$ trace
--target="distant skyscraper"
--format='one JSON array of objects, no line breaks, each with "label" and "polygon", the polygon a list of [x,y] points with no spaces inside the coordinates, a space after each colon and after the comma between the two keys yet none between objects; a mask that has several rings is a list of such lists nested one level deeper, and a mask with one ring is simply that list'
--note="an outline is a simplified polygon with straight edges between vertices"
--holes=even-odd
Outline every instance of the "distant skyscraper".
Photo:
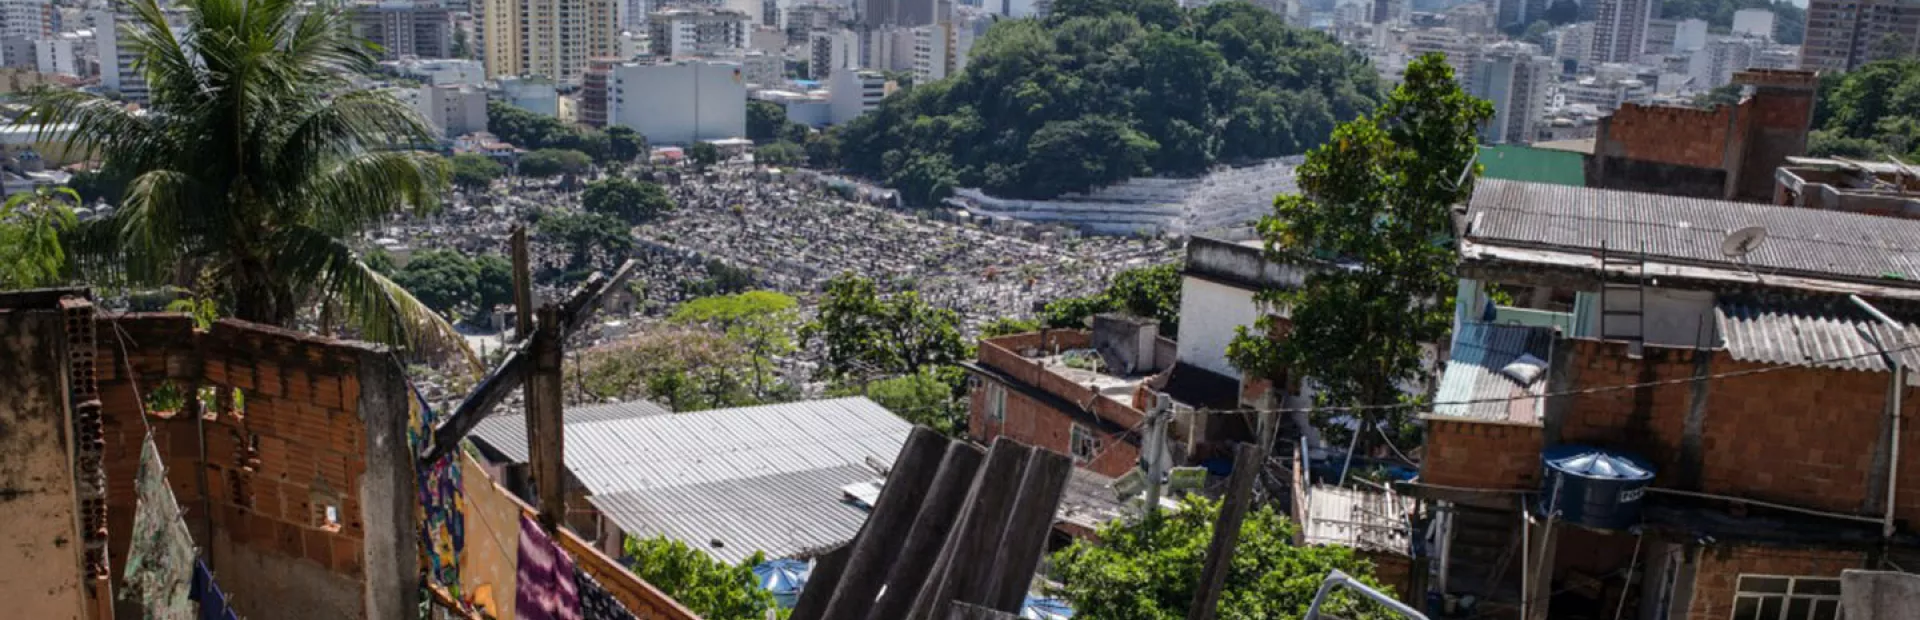
[{"label": "distant skyscraper", "polygon": [[1524,26],[1543,19],[1548,5],[1548,0],[1494,0],[1497,24],[1502,27],[1506,27],[1515,25]]},{"label": "distant skyscraper", "polygon": [[414,5],[410,4],[385,3],[352,6],[353,31],[358,35],[380,46],[382,58],[391,60],[406,56],[422,58],[445,58],[451,55],[452,32],[454,27],[451,12],[447,9],[429,4]]},{"label": "distant skyscraper", "polygon": [[590,59],[617,55],[620,27],[616,0],[481,0],[485,65],[489,76],[539,76],[569,82],[581,76]]},{"label": "distant skyscraper", "polygon": [[1533,142],[1537,122],[1544,113],[1549,86],[1554,83],[1557,72],[1552,58],[1542,55],[1537,47],[1525,43],[1503,42],[1487,46],[1476,60],[1469,89],[1473,95],[1492,101],[1496,114],[1481,131],[1483,141],[1494,144]]},{"label": "distant skyscraper", "polygon": [[909,27],[932,24],[936,21],[936,0],[862,0],[862,12],[860,19],[862,23],[872,27],[887,26],[898,26]]},{"label": "distant skyscraper", "polygon": [[1637,62],[1643,52],[1649,23],[1653,17],[1654,0],[1597,0],[1592,59],[1595,63],[1624,62]]},{"label": "distant skyscraper", "polygon": [[1849,70],[1871,61],[1915,54],[1920,47],[1920,7],[1905,0],[1810,0],[1806,18],[1807,25],[1800,64],[1803,69],[1824,70]]}]

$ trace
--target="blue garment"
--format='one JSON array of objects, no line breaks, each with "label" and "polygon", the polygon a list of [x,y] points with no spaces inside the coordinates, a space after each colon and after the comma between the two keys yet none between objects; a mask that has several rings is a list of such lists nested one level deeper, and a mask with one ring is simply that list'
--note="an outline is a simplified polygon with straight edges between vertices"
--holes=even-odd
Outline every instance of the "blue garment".
[{"label": "blue garment", "polygon": [[202,560],[196,559],[189,598],[199,603],[199,611],[198,620],[238,620],[237,616],[228,606],[225,595],[214,582],[211,574]]}]

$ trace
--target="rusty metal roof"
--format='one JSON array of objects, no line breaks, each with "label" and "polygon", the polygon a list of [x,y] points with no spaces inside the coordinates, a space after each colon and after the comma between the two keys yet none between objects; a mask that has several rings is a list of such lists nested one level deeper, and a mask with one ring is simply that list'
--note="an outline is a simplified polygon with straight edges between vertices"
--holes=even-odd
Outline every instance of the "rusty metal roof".
[{"label": "rusty metal roof", "polygon": [[1467,240],[1485,244],[1595,254],[1603,247],[1623,255],[1643,253],[1648,259],[1742,270],[1747,267],[1721,253],[1721,244],[1729,232],[1754,225],[1767,228],[1767,239],[1746,258],[1749,266],[1763,277],[1777,273],[1871,282],[1906,288],[1920,287],[1920,221],[1863,214],[1494,179],[1480,179],[1469,202]]}]

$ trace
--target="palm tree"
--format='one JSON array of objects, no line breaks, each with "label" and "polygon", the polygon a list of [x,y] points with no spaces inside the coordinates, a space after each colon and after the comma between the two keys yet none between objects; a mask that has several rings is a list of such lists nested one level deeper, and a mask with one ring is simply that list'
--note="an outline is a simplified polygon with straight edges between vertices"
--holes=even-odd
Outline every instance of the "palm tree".
[{"label": "palm tree", "polygon": [[116,212],[76,242],[77,270],[89,279],[138,286],[180,285],[208,275],[222,309],[236,318],[293,328],[303,311],[338,308],[347,327],[366,339],[422,350],[472,353],[451,326],[365,262],[346,240],[400,211],[433,209],[450,176],[441,157],[408,148],[432,140],[426,123],[409,107],[383,91],[353,88],[346,77],[373,66],[375,47],[351,34],[349,16],[335,3],[302,6],[293,0],[180,0],[164,11],[151,0],[119,0],[135,17],[123,34],[149,87],[151,105],[142,111],[99,95],[64,89],[33,92],[20,122],[35,127],[42,139],[64,142],[69,151],[90,153],[130,176]]}]

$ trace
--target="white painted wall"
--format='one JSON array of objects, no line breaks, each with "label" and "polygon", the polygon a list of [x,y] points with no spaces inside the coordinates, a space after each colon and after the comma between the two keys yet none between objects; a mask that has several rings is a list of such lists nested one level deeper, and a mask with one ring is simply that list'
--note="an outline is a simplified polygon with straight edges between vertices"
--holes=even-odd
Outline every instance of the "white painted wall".
[{"label": "white painted wall", "polygon": [[1253,326],[1259,315],[1253,291],[1192,277],[1183,277],[1180,312],[1181,321],[1178,336],[1178,358],[1182,361],[1226,376],[1238,378],[1242,374],[1226,359],[1226,350],[1239,326]]}]

